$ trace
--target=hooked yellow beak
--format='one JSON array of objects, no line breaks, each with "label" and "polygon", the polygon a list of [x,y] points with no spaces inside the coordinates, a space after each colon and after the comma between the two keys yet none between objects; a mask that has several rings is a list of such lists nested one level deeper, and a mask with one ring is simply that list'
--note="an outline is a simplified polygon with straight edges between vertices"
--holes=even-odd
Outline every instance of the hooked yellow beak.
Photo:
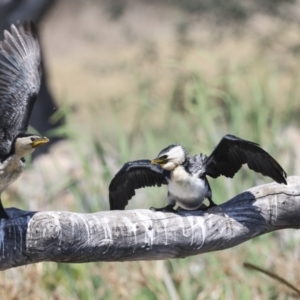
[{"label": "hooked yellow beak", "polygon": [[48,143],[50,140],[49,139],[45,137],[41,137],[41,138],[36,140],[31,143],[32,147],[35,148],[39,147],[41,145]]},{"label": "hooked yellow beak", "polygon": [[158,164],[162,166],[166,164],[168,161],[167,159],[157,158],[155,160],[154,158],[151,162],[151,164]]}]

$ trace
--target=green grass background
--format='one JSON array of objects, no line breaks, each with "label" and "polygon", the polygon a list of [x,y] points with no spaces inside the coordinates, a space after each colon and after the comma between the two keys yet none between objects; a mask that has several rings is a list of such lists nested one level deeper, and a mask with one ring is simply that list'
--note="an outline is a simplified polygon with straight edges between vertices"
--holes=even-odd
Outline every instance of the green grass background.
[{"label": "green grass background", "polygon": [[[67,210],[87,213],[109,209],[107,186],[117,170],[127,161],[145,158],[154,158],[161,149],[172,143],[180,143],[193,155],[199,153],[209,154],[224,134],[229,133],[258,143],[280,162],[290,176],[300,171],[295,168],[295,148],[287,133],[292,128],[298,132],[300,107],[299,70],[299,56],[297,51],[292,52],[292,64],[286,63],[284,68],[280,63],[286,56],[270,58],[266,45],[255,49],[249,57],[230,63],[239,52],[238,45],[235,53],[220,49],[226,56],[221,59],[215,52],[219,42],[213,42],[211,54],[207,44],[201,45],[189,35],[187,17],[194,17],[184,11],[185,20],[177,23],[173,36],[173,56],[163,55],[165,42],[159,43],[140,41],[129,56],[123,61],[119,60],[97,63],[95,52],[90,52],[94,60],[93,64],[80,62],[83,70],[87,70],[96,78],[89,81],[89,77],[79,76],[70,65],[59,60],[55,65],[55,55],[49,54],[51,82],[61,107],[53,118],[66,117],[66,125],[54,132],[68,138],[64,143],[70,152],[66,159],[73,168],[67,173],[62,161],[51,154],[46,158],[63,178],[49,180],[46,167],[41,162],[38,168],[28,168],[23,180],[32,177],[43,187],[39,192],[39,198],[28,201],[29,194],[20,185],[17,189],[11,188],[4,197],[5,206],[16,206],[24,209],[57,210]],[[263,235],[231,249],[187,258],[164,261],[138,262],[73,264],[59,264],[46,262],[10,270],[0,273],[0,299],[6,299],[175,299],[294,299],[291,291],[266,276],[243,268],[243,262],[247,261],[277,273],[299,287],[299,247],[297,237],[292,230],[285,230],[283,234],[274,233]],[[225,178],[210,179],[214,202],[221,203],[250,187],[272,181],[243,168],[232,181]],[[128,209],[162,206],[166,199],[166,188],[150,188],[139,191],[130,202]],[[69,94],[64,72],[69,67],[74,91],[80,81],[82,93]],[[112,77],[113,87],[106,80],[106,74],[122,74],[124,81],[120,83],[119,77]],[[91,34],[83,36],[83,42],[96,44],[97,38]],[[84,12],[94,9],[93,1],[84,4]],[[89,89],[91,85],[100,85],[96,93],[91,95]],[[205,57],[208,67],[198,64],[198,57]],[[103,82],[107,83],[107,90],[112,90],[111,97],[105,89]],[[54,19],[53,14],[48,22],[54,26]],[[122,92],[113,94],[114,88]],[[51,28],[45,30],[45,35],[50,32]],[[59,82],[67,87],[61,89]],[[93,98],[92,102],[82,98]]]}]

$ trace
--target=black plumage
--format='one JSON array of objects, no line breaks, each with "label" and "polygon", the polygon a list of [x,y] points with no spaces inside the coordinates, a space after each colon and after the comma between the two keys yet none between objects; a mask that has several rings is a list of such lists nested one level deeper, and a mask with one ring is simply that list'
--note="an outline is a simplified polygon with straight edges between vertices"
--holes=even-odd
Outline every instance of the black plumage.
[{"label": "black plumage", "polygon": [[221,175],[232,178],[239,170],[243,164],[247,164],[250,169],[263,175],[271,177],[275,182],[287,184],[286,179],[286,173],[275,159],[257,144],[252,142],[241,139],[232,135],[226,134],[213,151],[209,157],[204,157],[203,166],[203,173],[211,177],[216,178]]},{"label": "black plumage", "polygon": [[18,134],[26,132],[28,125],[31,112],[39,91],[41,78],[40,55],[40,48],[36,28],[32,22],[19,23],[11,26],[11,33],[7,31],[4,32],[4,40],[0,42],[0,157],[8,154],[11,148],[11,144]]},{"label": "black plumage", "polygon": [[151,164],[151,160],[137,160],[139,161],[128,162],[120,169],[111,182],[109,186],[109,193],[110,209],[113,210],[124,209],[128,202],[135,194],[135,190],[143,187],[154,186],[160,186],[168,183],[166,178],[169,176],[169,172],[165,170],[158,165]]},{"label": "black plumage", "polygon": [[[48,142],[48,138],[43,138],[36,135],[26,134],[31,113],[40,88],[41,76],[41,57],[37,31],[33,23],[24,21],[11,26],[11,32],[4,31],[4,39],[0,43],[0,194],[14,181],[19,177],[23,170],[25,165],[24,155],[32,153],[37,147]],[[0,198],[0,218],[9,218],[3,207]]]},{"label": "black plumage", "polygon": [[216,178],[221,175],[232,178],[236,174],[243,164],[247,164],[250,169],[269,177],[279,183],[287,184],[286,179],[286,173],[276,160],[265,151],[258,144],[227,134],[221,140],[209,156],[199,154],[189,158],[184,148],[179,145],[171,145],[161,151],[157,157],[151,162],[150,160],[134,161],[125,164],[121,170],[117,173],[111,182],[109,189],[110,209],[124,209],[128,202],[135,194],[135,189],[148,186],[168,184],[168,209],[173,207],[177,202],[188,209],[200,207],[205,197],[210,201],[210,206],[214,205],[211,190],[208,182],[206,176]]}]

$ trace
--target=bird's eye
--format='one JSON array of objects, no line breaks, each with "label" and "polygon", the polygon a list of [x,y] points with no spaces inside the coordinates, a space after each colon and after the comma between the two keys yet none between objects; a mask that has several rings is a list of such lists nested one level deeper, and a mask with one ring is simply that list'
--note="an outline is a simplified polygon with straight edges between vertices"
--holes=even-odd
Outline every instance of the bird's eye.
[{"label": "bird's eye", "polygon": [[34,139],[36,138],[32,137],[30,139],[32,142],[36,140]]},{"label": "bird's eye", "polygon": [[167,159],[167,155],[162,155],[164,156],[160,156],[159,159]]}]

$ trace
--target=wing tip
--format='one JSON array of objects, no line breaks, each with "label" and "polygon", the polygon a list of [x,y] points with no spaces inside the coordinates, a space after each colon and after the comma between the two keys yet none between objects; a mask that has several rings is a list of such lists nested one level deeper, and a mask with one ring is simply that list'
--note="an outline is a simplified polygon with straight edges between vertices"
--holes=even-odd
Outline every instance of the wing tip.
[{"label": "wing tip", "polygon": [[19,19],[16,23],[16,25],[12,24],[11,27],[11,28],[15,27],[20,33],[20,31],[24,31],[24,33],[33,37],[33,38],[38,40],[38,33],[37,28],[35,24],[32,20],[26,20],[20,21]]},{"label": "wing tip", "polygon": [[110,210],[124,210],[127,204],[128,204],[128,200],[126,204],[124,202],[120,203],[116,201],[115,200],[110,194],[109,196]]},{"label": "wing tip", "polygon": [[279,182],[284,184],[287,185],[287,174],[283,169],[282,171],[282,175],[281,173],[282,177],[282,182]]},{"label": "wing tip", "polygon": [[[18,56],[22,57],[25,53],[29,51],[29,52],[33,51],[36,53],[40,53],[39,46],[39,40],[37,28],[33,21],[26,20],[22,21],[19,20],[15,23],[11,24],[10,30],[4,30],[4,36],[2,41],[0,41],[0,50],[9,55],[14,54],[18,57]],[[39,55],[41,54],[36,54]]]}]

